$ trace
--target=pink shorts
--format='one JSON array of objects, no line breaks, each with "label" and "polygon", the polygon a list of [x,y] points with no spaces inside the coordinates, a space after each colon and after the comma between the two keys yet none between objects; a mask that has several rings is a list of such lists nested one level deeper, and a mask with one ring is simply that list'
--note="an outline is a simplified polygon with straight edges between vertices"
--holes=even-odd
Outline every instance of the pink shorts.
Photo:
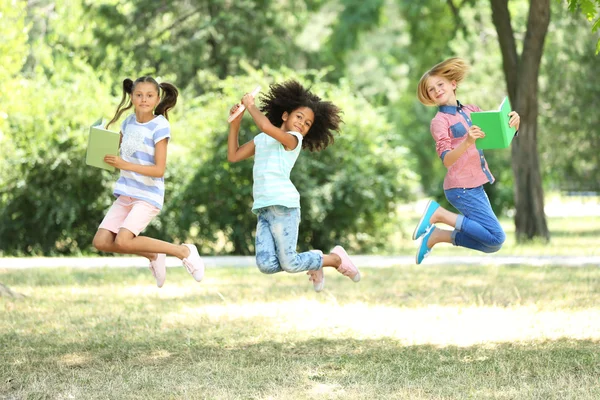
[{"label": "pink shorts", "polygon": [[158,208],[144,201],[127,196],[120,195],[115,201],[107,213],[98,229],[105,229],[117,234],[121,228],[125,228],[131,232],[136,236],[145,229],[150,222],[160,211]]}]

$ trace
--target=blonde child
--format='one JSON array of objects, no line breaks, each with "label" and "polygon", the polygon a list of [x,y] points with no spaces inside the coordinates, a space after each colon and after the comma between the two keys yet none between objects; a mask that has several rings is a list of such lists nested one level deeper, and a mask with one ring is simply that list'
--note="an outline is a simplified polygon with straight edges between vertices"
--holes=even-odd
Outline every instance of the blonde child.
[{"label": "blonde child", "polygon": [[[436,150],[441,160],[448,171],[444,180],[443,188],[447,199],[461,214],[456,214],[442,207],[434,200],[429,201],[422,216],[413,233],[413,240],[421,238],[415,262],[419,265],[437,243],[448,243],[488,253],[497,252],[505,241],[505,233],[492,209],[482,184],[494,182],[494,178],[490,171],[482,150],[478,150],[475,146],[476,140],[486,135],[478,126],[472,125],[470,113],[482,110],[474,105],[462,104],[457,99],[456,90],[467,74],[470,65],[460,58],[451,58],[436,65],[424,74],[418,84],[417,95],[420,102],[425,105],[438,107],[438,112],[431,122],[430,129],[436,144]],[[509,126],[519,128],[520,116],[513,110],[510,114]],[[443,223],[455,228],[447,231],[436,227],[435,223]]]}]

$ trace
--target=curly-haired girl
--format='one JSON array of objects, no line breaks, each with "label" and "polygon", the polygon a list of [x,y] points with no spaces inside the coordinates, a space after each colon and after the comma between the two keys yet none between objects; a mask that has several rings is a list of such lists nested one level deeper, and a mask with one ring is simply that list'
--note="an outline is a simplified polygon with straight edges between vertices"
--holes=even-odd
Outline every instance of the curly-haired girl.
[{"label": "curly-haired girl", "polygon": [[[236,162],[255,156],[253,171],[253,192],[254,202],[252,210],[258,217],[256,233],[256,262],[260,271],[269,274],[285,271],[292,273],[307,271],[316,291],[321,291],[324,286],[323,266],[333,267],[357,283],[360,279],[360,273],[342,246],[335,246],[327,256],[318,249],[298,254],[296,250],[300,217],[300,196],[290,179],[290,174],[302,148],[307,148],[311,151],[323,150],[334,141],[333,132],[339,131],[341,122],[341,110],[332,103],[321,99],[293,79],[280,84],[272,84],[267,94],[262,96],[263,106],[257,109],[252,95],[246,93],[241,101],[262,133],[240,147],[238,137],[243,112],[231,122],[228,141],[228,161]],[[239,103],[230,109],[230,114],[236,113]]]}]

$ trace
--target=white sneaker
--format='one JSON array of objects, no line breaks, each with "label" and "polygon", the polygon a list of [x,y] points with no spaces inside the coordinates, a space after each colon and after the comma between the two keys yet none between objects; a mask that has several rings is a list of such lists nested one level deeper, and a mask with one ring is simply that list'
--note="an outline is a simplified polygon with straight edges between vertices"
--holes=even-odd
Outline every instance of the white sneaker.
[{"label": "white sneaker", "polygon": [[204,276],[205,267],[203,262],[201,258],[195,245],[191,244],[183,244],[188,247],[190,251],[190,253],[186,259],[185,257],[182,261],[184,266],[187,270],[193,277],[196,281],[200,282]]},{"label": "white sneaker", "polygon": [[[322,265],[321,268],[317,270],[311,270],[307,271],[307,275],[309,275],[309,280],[313,282],[314,290],[317,292],[321,292],[324,288],[324,269]],[[311,252],[317,253],[322,256],[323,254],[321,250],[311,250]]]},{"label": "white sneaker", "polygon": [[149,268],[156,280],[157,285],[160,289],[162,287],[166,279],[166,254],[157,254],[157,258],[153,261],[150,261],[150,265]]}]

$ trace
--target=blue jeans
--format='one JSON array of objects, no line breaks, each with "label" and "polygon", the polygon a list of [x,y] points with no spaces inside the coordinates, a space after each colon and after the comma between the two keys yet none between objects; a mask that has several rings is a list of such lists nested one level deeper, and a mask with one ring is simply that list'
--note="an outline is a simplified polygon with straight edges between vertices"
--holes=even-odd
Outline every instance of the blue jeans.
[{"label": "blue jeans", "polygon": [[472,188],[457,188],[445,190],[445,195],[447,199],[462,215],[458,216],[455,228],[451,235],[453,244],[459,246],[481,251],[487,253],[497,252],[502,246],[505,240],[505,234],[498,220],[493,211],[487,195],[482,186]]},{"label": "blue jeans", "polygon": [[306,252],[298,254],[296,250],[300,217],[300,209],[274,205],[257,210],[258,221],[256,232],[256,262],[260,271],[266,274],[271,274],[283,271],[294,273],[310,270],[317,270],[321,268],[322,262],[322,255],[315,252]]}]

